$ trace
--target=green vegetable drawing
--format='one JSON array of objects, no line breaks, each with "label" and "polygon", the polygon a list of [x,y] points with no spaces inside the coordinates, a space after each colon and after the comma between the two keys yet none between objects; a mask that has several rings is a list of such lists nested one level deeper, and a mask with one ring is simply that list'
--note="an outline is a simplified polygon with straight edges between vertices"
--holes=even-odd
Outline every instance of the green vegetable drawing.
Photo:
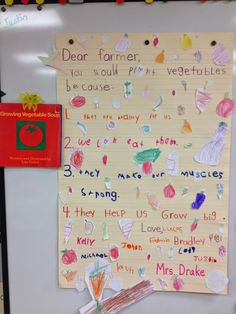
[{"label": "green vegetable drawing", "polygon": [[159,158],[161,151],[159,148],[153,148],[149,149],[136,153],[134,157],[134,161],[139,165],[142,165],[142,172],[147,175],[151,174],[152,172],[152,163],[153,163]]}]

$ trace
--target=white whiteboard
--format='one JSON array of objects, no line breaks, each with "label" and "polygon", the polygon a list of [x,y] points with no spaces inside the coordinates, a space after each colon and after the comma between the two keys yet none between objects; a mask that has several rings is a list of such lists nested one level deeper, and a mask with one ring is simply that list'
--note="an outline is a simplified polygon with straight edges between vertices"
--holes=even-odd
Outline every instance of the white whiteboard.
[{"label": "white whiteboard", "polygon": [[[1,88],[8,94],[2,100],[8,102],[17,102],[19,92],[35,92],[43,97],[44,101],[50,103],[56,103],[56,79],[55,70],[43,67],[37,59],[37,55],[44,55],[46,50],[54,45],[56,32],[168,32],[176,31],[181,32],[236,32],[236,1],[201,4],[197,2],[169,2],[164,4],[157,2],[151,5],[147,5],[143,2],[135,3],[127,3],[119,7],[114,3],[103,3],[76,5],[45,5],[42,11],[37,11],[36,6],[14,6],[1,14],[0,35],[0,56]],[[9,266],[10,304],[12,314],[66,314],[75,313],[80,306],[86,304],[90,299],[87,291],[79,295],[75,290],[59,289],[57,279],[57,174],[56,170],[36,169],[9,169],[5,170],[6,190],[7,226]],[[122,312],[130,314],[144,313],[176,314],[189,313],[216,314],[221,313],[228,314],[235,313],[236,293],[236,213],[235,209],[236,199],[235,191],[236,185],[235,175],[236,171],[236,117],[234,116],[232,134],[231,177],[229,256],[229,296],[219,296],[184,293],[155,293],[146,299]],[[13,26],[13,20],[18,17],[17,22]]]}]

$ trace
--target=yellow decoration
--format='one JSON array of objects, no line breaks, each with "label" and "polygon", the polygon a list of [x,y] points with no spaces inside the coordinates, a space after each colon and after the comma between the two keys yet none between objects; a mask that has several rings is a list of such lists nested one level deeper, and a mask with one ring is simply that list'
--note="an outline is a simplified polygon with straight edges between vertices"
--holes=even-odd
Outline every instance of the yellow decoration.
[{"label": "yellow decoration", "polygon": [[44,2],[44,0],[36,0],[36,2],[38,5],[42,5]]},{"label": "yellow decoration", "polygon": [[192,48],[192,40],[190,36],[186,34],[183,34],[180,39],[181,45],[184,50],[187,50]]},{"label": "yellow decoration", "polygon": [[182,133],[191,133],[192,131],[192,129],[190,123],[186,120],[184,120],[184,123],[181,130]]},{"label": "yellow decoration", "polygon": [[151,4],[155,1],[153,0],[146,0],[144,1],[148,4]]},{"label": "yellow decoration", "polygon": [[13,0],[5,0],[5,4],[9,6],[11,6],[13,4]]},{"label": "yellow decoration", "polygon": [[156,56],[155,61],[160,64],[163,64],[165,59],[164,49],[161,53]]},{"label": "yellow decoration", "polygon": [[28,109],[29,110],[33,110],[35,112],[37,109],[37,105],[43,103],[43,100],[40,95],[39,97],[37,94],[29,93],[20,93],[19,96],[24,110]]}]

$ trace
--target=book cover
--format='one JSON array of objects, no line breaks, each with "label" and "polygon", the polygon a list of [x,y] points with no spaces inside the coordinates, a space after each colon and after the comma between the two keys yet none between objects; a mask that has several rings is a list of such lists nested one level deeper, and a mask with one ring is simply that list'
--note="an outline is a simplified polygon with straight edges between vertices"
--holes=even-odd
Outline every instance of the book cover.
[{"label": "book cover", "polygon": [[61,123],[62,107],[58,104],[40,104],[30,108],[20,103],[0,103],[0,147],[1,151],[0,156],[0,166],[5,167],[45,167],[56,168],[60,167],[61,159]]}]

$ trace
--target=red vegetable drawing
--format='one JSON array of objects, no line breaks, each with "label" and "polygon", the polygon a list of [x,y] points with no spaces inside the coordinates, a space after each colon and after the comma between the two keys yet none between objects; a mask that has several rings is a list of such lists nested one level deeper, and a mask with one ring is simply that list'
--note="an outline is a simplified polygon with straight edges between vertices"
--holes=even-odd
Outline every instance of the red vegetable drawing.
[{"label": "red vegetable drawing", "polygon": [[170,184],[168,185],[163,189],[164,195],[166,198],[172,198],[174,197],[176,193],[174,187]]},{"label": "red vegetable drawing", "polygon": [[220,116],[226,118],[228,117],[234,112],[235,108],[235,104],[233,100],[229,98],[225,97],[225,98],[221,100],[218,104],[216,108],[216,113]]},{"label": "red vegetable drawing", "polygon": [[63,251],[62,259],[62,263],[66,265],[73,264],[71,263],[76,263],[77,261],[77,257],[75,251],[71,249],[69,250],[68,251],[67,249]]},{"label": "red vegetable drawing", "polygon": [[150,162],[143,162],[142,167],[142,172],[147,175],[153,174],[152,173],[153,169],[152,168],[152,163]]},{"label": "red vegetable drawing", "polygon": [[70,162],[72,166],[74,166],[77,170],[81,168],[84,158],[84,156],[83,152],[79,149],[75,151],[74,151],[71,156],[70,158]]},{"label": "red vegetable drawing", "polygon": [[150,175],[152,172],[152,164],[159,158],[161,151],[159,148],[155,149],[151,148],[152,149],[147,149],[143,151],[136,153],[134,157],[134,161],[138,164],[142,166],[142,172],[147,175]]},{"label": "red vegetable drawing", "polygon": [[115,243],[114,245],[110,245],[109,250],[110,259],[113,261],[114,261],[118,260],[120,255],[119,248]]},{"label": "red vegetable drawing", "polygon": [[72,97],[70,101],[71,106],[75,108],[79,108],[85,105],[86,103],[86,98],[84,96],[80,96],[78,95],[73,97]]},{"label": "red vegetable drawing", "polygon": [[182,290],[183,286],[184,286],[184,282],[183,279],[176,275],[175,276],[173,280],[173,286],[176,291],[178,291]]},{"label": "red vegetable drawing", "polygon": [[107,155],[104,155],[102,158],[103,165],[105,166],[107,163],[107,159],[108,159]]},{"label": "red vegetable drawing", "polygon": [[153,45],[156,47],[157,46],[159,42],[159,38],[158,37],[154,37],[153,41]]},{"label": "red vegetable drawing", "polygon": [[196,231],[196,229],[198,225],[199,219],[195,218],[192,224],[191,225],[190,230],[192,233],[195,229]]},{"label": "red vegetable drawing", "polygon": [[38,126],[35,124],[24,124],[26,125],[22,126],[19,132],[19,138],[22,143],[23,144],[30,147],[34,147],[39,145],[42,142],[43,138],[43,133],[39,126]]},{"label": "red vegetable drawing", "polygon": [[67,281],[69,282],[73,281],[77,273],[77,271],[74,271],[66,270],[62,272],[62,274]]}]

